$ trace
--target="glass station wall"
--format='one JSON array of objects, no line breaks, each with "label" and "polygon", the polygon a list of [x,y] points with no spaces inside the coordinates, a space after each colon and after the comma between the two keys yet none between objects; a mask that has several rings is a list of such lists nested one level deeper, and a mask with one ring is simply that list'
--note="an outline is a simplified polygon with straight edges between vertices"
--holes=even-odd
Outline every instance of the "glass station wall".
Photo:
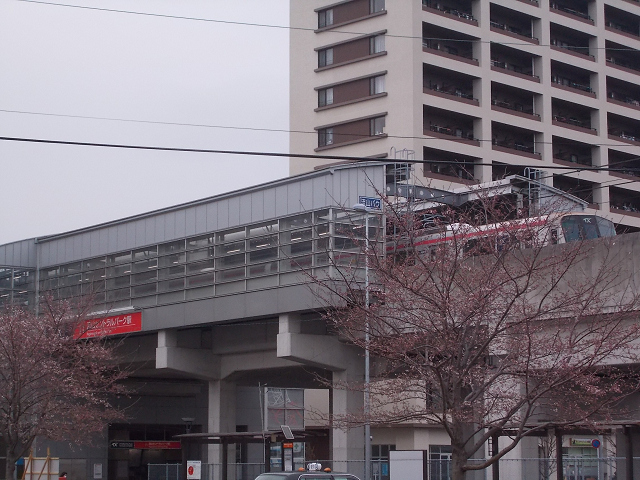
[{"label": "glass station wall", "polygon": [[5,267],[0,266],[0,305],[4,305],[10,303],[23,306],[33,306],[35,303],[35,271],[23,268]]},{"label": "glass station wall", "polygon": [[[364,215],[337,209],[326,208],[320,210],[187,238],[41,269],[40,274],[40,294],[49,293],[56,298],[92,296],[93,305],[114,308],[132,305],[139,306],[154,305],[262,289],[304,282],[306,273],[315,275],[335,262],[341,264],[360,264],[358,257],[362,245],[355,239],[364,237]],[[370,239],[377,235],[378,215],[369,215]]]}]

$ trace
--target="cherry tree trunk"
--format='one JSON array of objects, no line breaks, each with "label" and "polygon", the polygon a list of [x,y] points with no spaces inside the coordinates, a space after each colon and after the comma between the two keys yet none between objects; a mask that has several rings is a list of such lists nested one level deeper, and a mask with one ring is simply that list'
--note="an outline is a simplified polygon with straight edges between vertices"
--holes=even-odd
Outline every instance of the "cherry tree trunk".
[{"label": "cherry tree trunk", "polygon": [[7,448],[5,453],[6,457],[5,479],[9,480],[13,480],[15,477],[15,473],[16,467],[15,463],[18,459],[18,456],[9,448]]},{"label": "cherry tree trunk", "polygon": [[451,480],[465,480],[466,476],[466,471],[462,468],[466,460],[460,453],[456,453],[456,449],[454,449],[452,454],[451,471]]}]

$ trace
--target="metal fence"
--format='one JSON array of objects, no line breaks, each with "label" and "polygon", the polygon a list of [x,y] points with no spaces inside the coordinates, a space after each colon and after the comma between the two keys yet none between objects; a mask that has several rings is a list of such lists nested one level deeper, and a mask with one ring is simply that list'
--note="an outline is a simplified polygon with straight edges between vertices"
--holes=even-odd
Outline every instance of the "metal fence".
[{"label": "metal fence", "polygon": [[[231,480],[254,480],[259,474],[265,472],[264,464],[260,463],[246,463],[238,464],[228,463],[228,478]],[[184,480],[184,474],[181,472],[182,464],[148,464],[148,480]],[[222,464],[213,464],[201,463],[201,480],[220,480],[222,477]]]},{"label": "metal fence", "polygon": [[[613,457],[563,457],[563,480],[624,480],[626,471],[626,459]],[[500,459],[499,466],[500,480],[555,480],[557,476],[555,459],[532,458],[528,459]],[[263,463],[247,463],[239,464],[229,463],[228,468],[228,480],[253,480],[265,470]],[[149,464],[148,469],[148,480],[184,480],[180,464]],[[363,479],[364,461],[335,461],[319,460],[323,468],[330,468],[334,471],[349,472]],[[424,480],[450,480],[450,460],[433,460],[427,462],[426,469],[427,476]],[[392,467],[386,460],[373,460],[372,465],[372,480],[389,480]],[[201,480],[221,480],[222,468],[220,464],[208,464],[202,463]],[[492,467],[472,474],[474,480],[488,480],[492,478]],[[640,478],[640,457],[634,457],[633,464],[635,478]],[[409,480],[423,480],[421,479],[405,479]]]}]

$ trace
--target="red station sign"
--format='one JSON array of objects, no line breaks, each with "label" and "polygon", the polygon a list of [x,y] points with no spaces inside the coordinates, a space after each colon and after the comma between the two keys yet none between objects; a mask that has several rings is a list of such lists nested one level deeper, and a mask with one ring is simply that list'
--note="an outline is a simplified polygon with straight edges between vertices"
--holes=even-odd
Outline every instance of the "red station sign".
[{"label": "red station sign", "polygon": [[134,312],[126,314],[85,320],[78,325],[74,331],[74,339],[91,338],[138,332],[142,330],[142,312]]}]

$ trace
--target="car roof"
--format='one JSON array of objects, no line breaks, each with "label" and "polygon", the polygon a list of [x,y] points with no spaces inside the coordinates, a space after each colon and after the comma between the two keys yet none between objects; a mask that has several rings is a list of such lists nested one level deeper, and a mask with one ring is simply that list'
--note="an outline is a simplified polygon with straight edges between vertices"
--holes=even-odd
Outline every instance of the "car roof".
[{"label": "car roof", "polygon": [[316,471],[296,471],[294,472],[265,472],[259,475],[262,476],[276,476],[281,478],[284,477],[288,480],[296,480],[301,477],[325,477],[329,475],[340,476],[348,476],[353,478],[359,480],[357,476],[347,473],[330,471],[332,472]]}]

